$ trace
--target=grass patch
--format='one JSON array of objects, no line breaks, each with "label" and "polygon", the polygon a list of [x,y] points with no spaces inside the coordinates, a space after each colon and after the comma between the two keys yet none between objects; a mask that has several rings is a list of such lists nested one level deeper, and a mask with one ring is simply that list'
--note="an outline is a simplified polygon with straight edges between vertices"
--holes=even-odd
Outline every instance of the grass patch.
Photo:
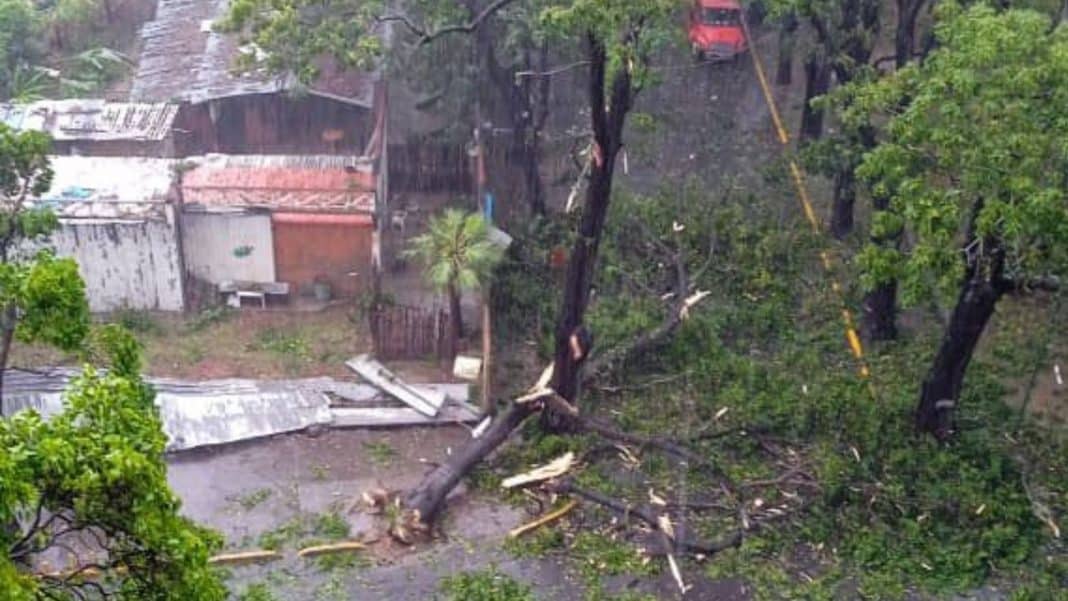
[{"label": "grass patch", "polygon": [[265,328],[257,333],[255,341],[249,345],[249,350],[270,352],[284,358],[300,361],[310,361],[311,354],[309,344],[303,336],[296,332],[273,328]]},{"label": "grass patch", "polygon": [[518,582],[509,576],[500,572],[495,566],[485,570],[464,572],[443,579],[439,588],[447,601],[534,601],[535,597],[529,586]]},{"label": "grass patch", "polygon": [[254,583],[245,588],[238,596],[238,601],[278,601],[278,598],[265,583]]},{"label": "grass patch", "polygon": [[565,548],[565,539],[563,530],[549,526],[543,526],[533,532],[520,537],[506,539],[504,547],[512,556],[522,558],[541,558]]},{"label": "grass patch", "polygon": [[186,323],[185,328],[188,333],[198,333],[223,323],[231,319],[237,313],[234,309],[224,305],[208,308],[201,311]]},{"label": "grass patch", "polygon": [[380,467],[389,466],[397,455],[396,450],[386,442],[378,441],[372,441],[370,442],[364,442],[363,446],[368,458],[376,465]]}]

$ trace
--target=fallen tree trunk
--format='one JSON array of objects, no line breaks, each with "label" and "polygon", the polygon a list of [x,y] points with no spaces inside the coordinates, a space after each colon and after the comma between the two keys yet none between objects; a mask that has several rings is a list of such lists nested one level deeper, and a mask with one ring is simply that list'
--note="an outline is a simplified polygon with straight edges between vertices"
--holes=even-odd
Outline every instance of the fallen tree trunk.
[{"label": "fallen tree trunk", "polygon": [[410,492],[404,500],[405,507],[414,514],[414,518],[424,524],[430,524],[438,517],[447,495],[474,466],[487,457],[508,438],[517,427],[537,410],[533,404],[513,404],[508,410],[494,418],[490,426],[481,436],[465,446],[451,456],[448,461],[440,465],[426,476],[417,488]]}]

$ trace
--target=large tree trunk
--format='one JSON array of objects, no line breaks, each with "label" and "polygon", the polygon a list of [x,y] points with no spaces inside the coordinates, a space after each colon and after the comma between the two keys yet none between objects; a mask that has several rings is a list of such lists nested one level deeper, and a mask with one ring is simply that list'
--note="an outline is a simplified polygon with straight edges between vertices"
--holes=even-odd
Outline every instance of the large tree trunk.
[{"label": "large tree trunk", "polygon": [[966,370],[979,340],[989,320],[1002,293],[998,287],[979,270],[963,284],[954,312],[940,347],[922,387],[920,400],[916,413],[916,426],[921,432],[930,433],[942,441],[952,434],[952,412],[958,402]]},{"label": "large tree trunk", "polygon": [[895,64],[898,69],[902,68],[911,60],[915,45],[915,31],[918,15],[926,0],[897,0],[897,12],[898,20],[895,35]]},{"label": "large tree trunk", "polygon": [[966,256],[967,270],[958,298],[940,347],[921,389],[920,399],[916,412],[916,427],[921,432],[932,434],[941,441],[953,434],[953,411],[958,403],[966,370],[980,338],[995,308],[997,302],[1007,289],[1003,282],[1005,253],[1001,240],[995,236],[986,236],[978,245],[977,224],[984,202],[980,197],[973,206],[963,252]]},{"label": "large tree trunk", "polygon": [[897,293],[897,280],[891,280],[876,286],[865,295],[863,302],[864,313],[863,320],[863,326],[866,337],[870,340],[879,341],[887,341],[896,339],[898,334],[896,325],[897,309],[896,297]]},{"label": "large tree trunk", "polygon": [[[633,92],[629,71],[623,70],[616,74],[613,83],[610,108],[606,108],[605,85],[606,52],[603,44],[591,32],[587,37],[590,66],[589,100],[596,150],[579,231],[569,262],[568,278],[557,331],[554,375],[551,386],[564,398],[573,402],[579,379],[579,362],[574,361],[568,350],[570,333],[583,320],[588,301],[593,269],[610,199],[611,182],[615,159],[622,142],[622,133],[626,115],[631,106]],[[407,509],[416,511],[418,520],[429,525],[440,513],[446,496],[471,469],[495,450],[528,417],[540,409],[533,403],[515,404],[494,419],[487,431],[433,470],[404,499]],[[564,418],[557,416],[548,421],[550,427],[563,424]],[[552,414],[546,408],[543,415]]]},{"label": "large tree trunk", "polygon": [[790,11],[783,19],[779,33],[779,48],[776,81],[777,85],[786,86],[792,84],[793,56],[795,50],[796,32],[798,25],[798,21],[794,13]]},{"label": "large tree trunk", "polygon": [[448,494],[459,482],[462,478],[506,440],[514,429],[533,413],[533,407],[529,404],[524,405],[513,405],[503,413],[498,415],[487,430],[481,436],[452,454],[446,463],[433,470],[425,477],[418,487],[408,494],[404,501],[407,508],[418,512],[419,521],[427,525],[435,521],[444,505],[444,501]]},{"label": "large tree trunk", "polygon": [[823,135],[824,111],[811,105],[812,100],[827,93],[830,83],[831,70],[822,52],[818,49],[806,59],[805,66],[806,83],[799,138],[801,144],[817,140]]},{"label": "large tree trunk", "polygon": [[[615,77],[610,98],[611,109],[605,112],[604,58],[604,46],[590,38],[590,55],[598,57],[591,68],[590,99],[594,137],[594,148],[584,210],[572,250],[565,283],[564,297],[555,333],[554,373],[551,387],[567,401],[574,402],[578,392],[581,361],[573,358],[569,343],[570,336],[582,324],[589,300],[598,250],[610,200],[615,161],[622,144],[622,136],[625,117],[631,106],[633,92],[629,73],[622,69]],[[542,426],[549,431],[559,432],[573,429],[574,422],[558,412],[547,410],[542,414]]]}]

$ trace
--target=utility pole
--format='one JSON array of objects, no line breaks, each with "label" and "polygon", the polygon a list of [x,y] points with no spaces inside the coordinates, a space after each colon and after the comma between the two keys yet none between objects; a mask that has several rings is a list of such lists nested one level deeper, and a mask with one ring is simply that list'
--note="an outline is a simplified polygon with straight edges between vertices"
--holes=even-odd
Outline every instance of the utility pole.
[{"label": "utility pole", "polygon": [[[491,207],[486,206],[486,168],[481,134],[483,125],[482,120],[480,95],[481,63],[479,54],[481,35],[481,31],[477,31],[473,37],[472,54],[472,63],[474,90],[474,109],[473,150],[476,203],[478,210],[488,224],[492,223]],[[491,394],[492,352],[492,324],[490,304],[491,300],[491,284],[486,282],[483,289],[482,300],[482,371],[480,403],[485,414],[491,415],[495,412]]]}]

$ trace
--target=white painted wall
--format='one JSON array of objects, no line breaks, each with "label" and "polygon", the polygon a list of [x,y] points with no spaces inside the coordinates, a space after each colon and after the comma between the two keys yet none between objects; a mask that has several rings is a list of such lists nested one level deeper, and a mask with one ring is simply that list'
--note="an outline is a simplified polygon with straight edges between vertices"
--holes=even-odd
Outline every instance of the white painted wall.
[{"label": "white painted wall", "polygon": [[[260,282],[275,282],[274,247],[270,214],[253,214],[241,212],[184,212],[182,221],[183,241],[186,269],[194,277],[215,284],[228,280]],[[245,254],[238,249],[250,250]]]},{"label": "white painted wall", "polygon": [[168,213],[169,219],[92,220],[74,219],[61,220],[60,228],[52,234],[46,245],[54,249],[58,256],[75,258],[85,282],[90,309],[95,312],[104,312],[124,308],[175,311],[184,309],[183,282],[173,215]]}]

